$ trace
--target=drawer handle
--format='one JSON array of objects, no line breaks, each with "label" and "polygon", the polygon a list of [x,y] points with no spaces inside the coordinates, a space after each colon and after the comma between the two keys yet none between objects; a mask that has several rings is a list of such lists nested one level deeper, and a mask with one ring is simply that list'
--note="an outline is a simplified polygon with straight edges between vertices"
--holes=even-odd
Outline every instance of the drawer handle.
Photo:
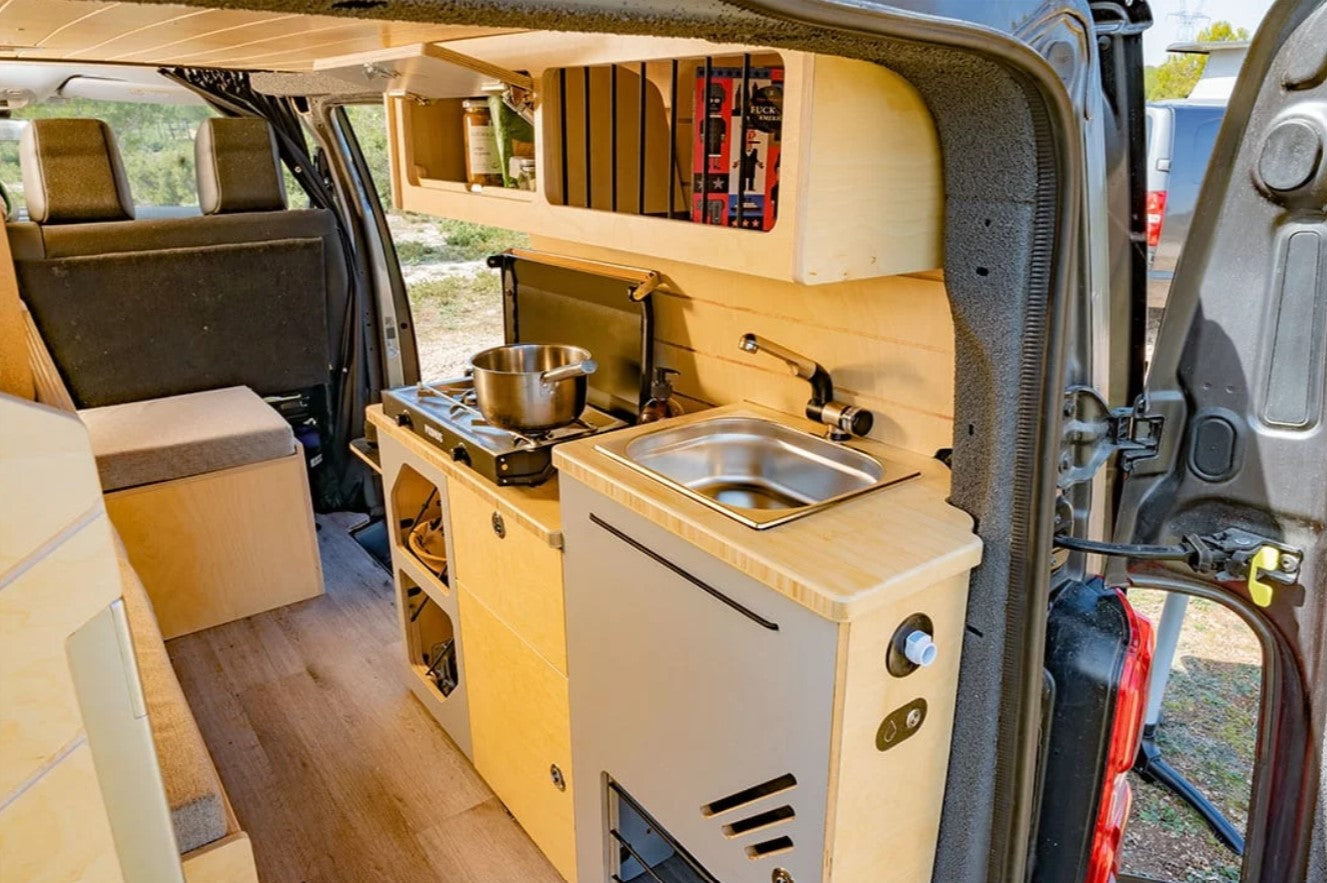
[{"label": "drawer handle", "polygon": [[591,522],[620,540],[728,606],[766,629],[775,631],[779,630],[778,624],[763,617],[658,554],[641,543],[594,514],[589,514]]},{"label": "drawer handle", "polygon": [[505,538],[506,533],[504,520],[500,512],[494,511],[491,517],[491,524],[493,531],[500,539]]}]

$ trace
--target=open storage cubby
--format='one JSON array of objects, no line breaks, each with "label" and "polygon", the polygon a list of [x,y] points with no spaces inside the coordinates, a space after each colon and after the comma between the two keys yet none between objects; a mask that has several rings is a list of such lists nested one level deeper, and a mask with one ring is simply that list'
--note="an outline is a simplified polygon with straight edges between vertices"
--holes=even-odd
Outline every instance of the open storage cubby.
[{"label": "open storage cubby", "polygon": [[755,230],[769,230],[777,220],[785,65],[777,53],[745,53],[555,69],[543,77],[543,143],[547,179],[543,190],[550,204]]},{"label": "open storage cubby", "polygon": [[[944,197],[938,136],[922,98],[907,80],[878,64],[833,56],[682,40],[601,35],[507,34],[445,44],[453,58],[462,53],[474,63],[500,67],[535,84],[535,191],[499,187],[469,188],[465,182],[461,100],[475,94],[473,77],[449,91],[402,72],[386,95],[394,203],[400,209],[516,230],[556,241],[587,243],[633,256],[671,259],[729,271],[811,285],[925,271],[940,267]],[[781,104],[776,152],[771,118],[756,125],[756,97],[771,110],[775,96]],[[745,169],[747,139],[755,134],[757,163]],[[698,177],[694,157],[704,154],[708,171]],[[339,59],[339,70],[354,71],[354,59]],[[448,63],[419,50],[434,68]],[[774,89],[771,70],[781,70],[782,86]]]},{"label": "open storage cubby", "polygon": [[412,670],[443,699],[449,698],[460,684],[459,653],[457,643],[457,631],[452,616],[442,605],[443,601],[402,571],[398,576],[401,595],[402,612],[405,619],[406,651]]},{"label": "open storage cubby", "polygon": [[[448,583],[447,562],[448,555],[445,546],[438,548],[437,542],[445,542],[445,526],[443,522],[443,496],[438,486],[407,464],[402,464],[392,486],[392,511],[395,520],[392,538],[398,550],[413,559],[430,576],[437,585],[444,586]],[[418,535],[433,539],[432,548],[426,548],[423,555],[411,540],[417,528],[421,528]]]}]

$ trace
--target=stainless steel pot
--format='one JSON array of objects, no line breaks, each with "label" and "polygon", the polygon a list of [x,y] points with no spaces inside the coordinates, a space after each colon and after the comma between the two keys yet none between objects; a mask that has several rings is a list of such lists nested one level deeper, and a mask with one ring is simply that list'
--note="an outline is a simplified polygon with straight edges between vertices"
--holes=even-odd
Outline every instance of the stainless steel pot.
[{"label": "stainless steel pot", "polygon": [[588,351],[576,346],[540,344],[519,344],[496,347],[481,352],[472,358],[473,377],[478,406],[485,419],[494,425],[519,433],[537,433],[557,428],[576,421],[585,407],[587,394],[587,376],[598,368]]}]

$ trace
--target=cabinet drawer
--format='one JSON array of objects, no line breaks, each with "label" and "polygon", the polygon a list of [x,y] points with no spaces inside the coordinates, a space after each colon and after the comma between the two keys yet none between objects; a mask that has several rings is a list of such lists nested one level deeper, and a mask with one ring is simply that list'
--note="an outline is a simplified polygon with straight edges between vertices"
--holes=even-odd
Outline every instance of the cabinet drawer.
[{"label": "cabinet drawer", "polygon": [[454,554],[453,575],[562,675],[567,674],[561,551],[548,545],[543,539],[511,517],[507,517],[494,501],[457,482],[449,483],[449,501]]},{"label": "cabinet drawer", "polygon": [[[470,722],[476,768],[551,862],[569,881],[575,878],[568,680],[514,633],[462,584],[459,595],[466,670],[468,681]],[[564,789],[555,784],[552,767],[560,769]]]}]

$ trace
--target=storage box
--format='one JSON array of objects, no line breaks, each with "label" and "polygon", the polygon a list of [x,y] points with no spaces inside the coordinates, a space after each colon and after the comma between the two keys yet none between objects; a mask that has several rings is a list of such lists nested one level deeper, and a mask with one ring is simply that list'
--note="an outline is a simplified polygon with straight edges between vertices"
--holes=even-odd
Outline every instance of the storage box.
[{"label": "storage box", "polygon": [[747,68],[746,77],[741,67],[710,68],[708,79],[705,66],[697,68],[693,144],[693,177],[692,220],[698,223],[766,230],[773,228],[777,216],[782,135],[784,69],[780,67]]}]

